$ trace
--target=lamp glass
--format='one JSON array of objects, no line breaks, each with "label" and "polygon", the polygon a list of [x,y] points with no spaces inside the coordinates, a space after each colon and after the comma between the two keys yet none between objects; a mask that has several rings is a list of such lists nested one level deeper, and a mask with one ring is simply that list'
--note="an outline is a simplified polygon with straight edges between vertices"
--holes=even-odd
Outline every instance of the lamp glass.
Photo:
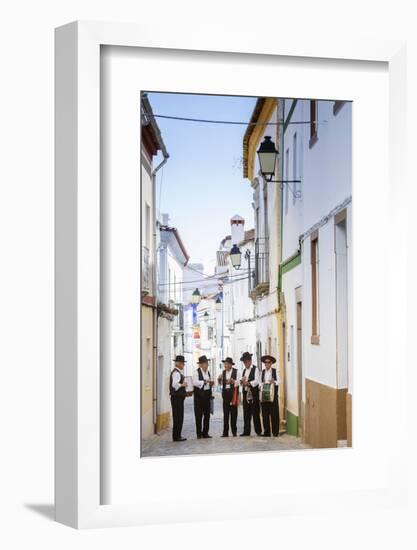
[{"label": "lamp glass", "polygon": [[191,302],[193,304],[199,304],[201,300],[201,296],[199,291],[198,289],[194,289],[196,290],[192,293]]},{"label": "lamp glass", "polygon": [[233,246],[230,253],[230,259],[232,264],[235,269],[239,269],[241,265],[241,252],[237,245],[233,245]]},{"label": "lamp glass", "polygon": [[264,176],[272,176],[275,172],[275,167],[276,163],[277,153],[271,152],[267,152],[265,153],[258,153],[259,162],[261,171]]},{"label": "lamp glass", "polygon": [[260,146],[257,152],[258,156],[261,173],[265,176],[271,176],[275,173],[275,169],[278,152],[275,146],[275,143],[271,140],[271,136],[265,136],[263,141]]}]

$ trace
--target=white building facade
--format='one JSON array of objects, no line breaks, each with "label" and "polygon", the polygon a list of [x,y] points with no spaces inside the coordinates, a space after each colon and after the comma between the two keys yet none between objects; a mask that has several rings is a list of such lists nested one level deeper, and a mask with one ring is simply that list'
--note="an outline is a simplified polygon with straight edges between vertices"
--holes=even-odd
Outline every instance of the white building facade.
[{"label": "white building facade", "polygon": [[[254,306],[254,313],[256,328],[255,344],[256,348],[255,361],[261,367],[261,356],[269,354],[279,359],[281,350],[279,328],[279,296],[278,292],[280,221],[279,212],[280,190],[276,183],[266,181],[262,176],[256,150],[266,134],[278,141],[279,104],[277,98],[259,98],[257,102],[243,140],[244,166],[243,176],[248,179],[253,190],[254,234],[254,253],[251,257],[251,264],[254,274],[251,296]],[[283,384],[281,384],[279,397],[280,415],[281,421],[285,418],[284,413],[284,399]],[[281,370],[281,381],[284,376]]]},{"label": "white building facade", "polygon": [[[288,432],[301,434],[313,447],[334,447],[352,442],[351,427],[352,379],[351,356],[351,268],[352,264],[351,243],[352,195],[351,103],[343,102],[306,100],[281,100],[283,126],[279,151],[282,156],[281,177],[285,180],[301,180],[282,187],[281,205],[282,225],[281,234],[282,250],[280,270],[280,288],[284,352],[283,356],[286,385],[286,415]],[[299,124],[308,120],[310,124]]]},{"label": "white building facade", "polygon": [[[281,423],[289,434],[300,435],[314,447],[336,447],[352,443],[351,422],[352,395],[351,338],[351,218],[352,157],[351,146],[351,106],[350,102],[259,98],[243,140],[244,158],[244,177],[249,180],[254,190],[255,249],[255,279],[252,294],[255,303],[256,337],[258,356],[267,352],[279,358],[281,381],[279,400]],[[272,180],[268,183],[260,171],[257,152],[265,136],[270,136],[279,151]]]},{"label": "white building facade", "polygon": [[169,226],[169,218],[167,214],[162,214],[162,219],[158,224],[159,233],[158,254],[158,278],[157,311],[158,316],[157,339],[157,349],[158,353],[156,381],[157,385],[157,432],[169,425],[170,416],[169,385],[169,376],[174,364],[175,356],[184,354],[184,322],[183,299],[183,273],[189,259],[188,255],[177,229]]},{"label": "white building facade", "polygon": [[[215,301],[220,292],[220,282],[216,273],[209,275],[205,273],[203,263],[189,263],[184,270],[183,299],[184,323],[184,354],[186,362],[184,370],[185,375],[192,376],[197,367],[198,356],[205,355],[209,358],[210,367],[215,371],[221,361],[221,348],[222,334],[220,321],[221,316]],[[198,305],[192,303],[192,294],[197,288],[200,293],[201,301]]]},{"label": "white building facade", "polygon": [[[224,336],[223,355],[232,357],[238,365],[241,355],[246,351],[256,355],[256,332],[255,309],[251,296],[254,279],[253,275],[254,271],[253,265],[255,248],[255,229],[245,230],[245,221],[240,215],[234,215],[230,221],[232,233],[222,240],[218,254],[218,258],[222,258],[222,266],[218,266],[219,271],[223,266],[223,305],[224,311],[222,320]],[[234,267],[231,260],[230,252],[234,244],[240,249],[241,263],[238,268]]]}]

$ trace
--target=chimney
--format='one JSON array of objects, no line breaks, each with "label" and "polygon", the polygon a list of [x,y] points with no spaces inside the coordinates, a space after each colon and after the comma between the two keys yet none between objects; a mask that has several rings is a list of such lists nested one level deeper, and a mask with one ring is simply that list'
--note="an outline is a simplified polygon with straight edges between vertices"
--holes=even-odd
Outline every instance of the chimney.
[{"label": "chimney", "polygon": [[236,215],[230,219],[231,227],[231,243],[232,247],[235,243],[237,245],[244,240],[244,226],[245,222],[244,218],[238,215]]}]

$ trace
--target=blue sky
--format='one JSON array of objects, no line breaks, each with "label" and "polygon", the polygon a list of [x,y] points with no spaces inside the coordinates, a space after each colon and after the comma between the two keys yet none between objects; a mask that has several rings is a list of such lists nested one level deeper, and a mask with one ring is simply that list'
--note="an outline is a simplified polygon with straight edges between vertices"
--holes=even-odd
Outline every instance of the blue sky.
[{"label": "blue sky", "polygon": [[[157,209],[170,215],[170,224],[178,229],[192,261],[204,263],[206,273],[211,273],[215,264],[215,254],[221,239],[230,232],[230,218],[237,213],[246,219],[245,229],[253,228],[252,189],[248,181],[243,179],[241,162],[242,154],[242,141],[246,126],[238,125],[222,125],[169,120],[156,118],[170,157],[157,176]],[[217,120],[249,121],[257,98],[157,93],[149,93],[148,96],[155,114]]]}]

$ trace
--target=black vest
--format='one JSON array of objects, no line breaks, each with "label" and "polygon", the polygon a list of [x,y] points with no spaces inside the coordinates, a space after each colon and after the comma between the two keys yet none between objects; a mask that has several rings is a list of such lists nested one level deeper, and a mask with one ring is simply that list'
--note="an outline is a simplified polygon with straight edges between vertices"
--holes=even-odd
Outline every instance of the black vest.
[{"label": "black vest", "polygon": [[170,376],[169,392],[171,396],[175,395],[176,396],[181,396],[185,397],[186,393],[186,391],[185,387],[180,387],[177,391],[173,386],[173,376],[174,372],[178,372],[180,375],[180,383],[181,385],[184,381],[184,377],[182,373],[176,368],[174,368],[171,373]]},{"label": "black vest", "polygon": [[[223,371],[222,382],[222,391],[229,391],[233,390],[233,387],[227,389],[226,387],[227,383],[226,378],[226,370]],[[232,367],[231,374],[231,378],[233,378],[236,382],[237,376],[237,369],[233,368]]]},{"label": "black vest", "polygon": [[[252,365],[250,369],[250,374],[249,372],[248,380],[249,382],[254,380],[255,378],[255,374],[257,367],[254,365]],[[245,371],[247,370],[245,366]]]},{"label": "black vest", "polygon": [[[277,379],[277,372],[276,368],[271,367],[272,375],[273,380],[276,381]],[[267,369],[264,369],[263,368],[261,377],[262,383],[264,383],[265,377],[265,370]]]},{"label": "black vest", "polygon": [[[212,396],[211,395],[212,393],[211,386],[208,390],[204,390],[203,387],[201,388],[194,387],[194,396],[208,397],[206,396],[208,395]],[[199,367],[197,370],[199,381],[204,381],[203,370]],[[210,373],[208,369],[207,373],[210,380],[211,378]]]},{"label": "black vest", "polygon": [[[255,378],[255,373],[257,369],[257,366],[253,365],[252,365],[250,369],[250,372],[248,378],[248,382],[250,382],[254,380]],[[255,386],[251,386],[250,388],[252,392],[252,394],[255,394],[259,392],[259,385]],[[248,387],[244,387],[244,391],[247,391]],[[245,371],[247,370],[245,366]]]}]

